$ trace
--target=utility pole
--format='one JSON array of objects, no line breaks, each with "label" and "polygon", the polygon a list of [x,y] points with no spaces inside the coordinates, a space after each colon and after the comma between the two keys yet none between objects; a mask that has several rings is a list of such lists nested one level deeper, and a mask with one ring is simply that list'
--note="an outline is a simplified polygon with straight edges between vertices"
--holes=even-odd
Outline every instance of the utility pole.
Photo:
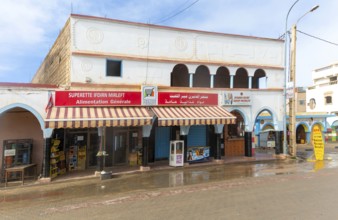
[{"label": "utility pole", "polygon": [[290,143],[290,152],[292,156],[296,156],[297,149],[296,148],[296,101],[295,94],[296,88],[295,90],[296,82],[296,32],[296,24],[292,26],[291,35],[291,50],[290,71],[290,82],[292,82],[293,86],[292,90],[293,92],[292,96],[289,100],[289,129],[290,135],[289,139]]}]

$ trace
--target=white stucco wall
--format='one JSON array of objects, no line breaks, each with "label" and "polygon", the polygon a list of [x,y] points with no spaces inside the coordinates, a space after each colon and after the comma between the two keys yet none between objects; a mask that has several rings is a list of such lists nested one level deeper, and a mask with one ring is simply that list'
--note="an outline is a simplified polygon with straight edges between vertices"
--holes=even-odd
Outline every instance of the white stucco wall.
[{"label": "white stucco wall", "polygon": [[184,61],[184,60],[200,62],[200,61],[255,65],[279,67],[283,67],[283,41],[277,40],[229,35],[192,31],[181,29],[142,25],[134,23],[123,22],[118,22],[106,19],[85,19],[81,17],[71,17],[72,35],[72,51],[92,51],[119,55],[141,57],[149,57]]},{"label": "white stucco wall", "polygon": [[[324,86],[316,86],[306,90],[306,105],[307,103],[306,110],[308,112],[324,112],[329,113],[338,112],[338,86],[337,84],[331,85],[327,84]],[[330,94],[332,97],[332,104],[325,104],[325,96]],[[315,99],[316,104],[314,108],[310,108],[310,99]]]},{"label": "white stucco wall", "polygon": [[[218,67],[224,66],[231,69],[230,74],[235,76],[235,71],[239,68],[251,69],[248,74],[252,76],[255,70],[260,69],[264,70],[268,79],[267,88],[282,88],[284,84],[283,57],[283,41],[278,40],[210,33],[205,32],[155,26],[126,22],[119,22],[107,19],[96,19],[76,16],[71,18],[72,36],[72,49],[71,82],[85,82],[86,77],[90,77],[94,83],[139,84],[145,83],[169,86],[172,69],[176,64],[195,65],[205,65],[211,70],[210,74],[215,74]],[[122,77],[106,77],[106,59],[123,60]],[[194,73],[196,69],[189,69],[189,73]]]},{"label": "white stucco wall", "polygon": [[249,92],[245,92],[246,94],[250,93],[251,95],[252,104],[247,106],[225,106],[226,109],[230,111],[236,110],[242,113],[246,122],[245,127],[246,131],[253,131],[254,125],[256,119],[262,111],[270,111],[273,117],[273,123],[275,130],[283,130],[283,115],[284,109],[283,105],[284,101],[283,97],[280,91],[262,90],[257,90]]},{"label": "white stucco wall", "polygon": [[44,126],[43,119],[46,118],[45,108],[48,102],[49,91],[45,89],[23,88],[24,89],[17,88],[13,88],[7,87],[9,88],[0,88],[0,114],[8,110],[18,107],[24,108],[33,113],[39,122],[42,129]]}]

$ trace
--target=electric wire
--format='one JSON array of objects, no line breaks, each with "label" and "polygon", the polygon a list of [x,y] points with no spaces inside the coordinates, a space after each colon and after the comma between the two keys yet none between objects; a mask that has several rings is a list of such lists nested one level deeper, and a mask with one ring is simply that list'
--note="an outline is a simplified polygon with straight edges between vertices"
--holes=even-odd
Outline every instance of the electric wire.
[{"label": "electric wire", "polygon": [[298,32],[305,35],[316,39],[322,41],[333,45],[338,46],[338,44],[324,39],[317,37],[301,31],[299,30],[296,31]]},{"label": "electric wire", "polygon": [[[200,1],[198,0],[196,0],[190,4],[186,7],[182,9],[168,17],[161,20],[153,24],[158,24],[163,23],[173,18],[182,13],[191,7],[198,2]],[[189,1],[187,1],[182,5],[184,5]]]}]

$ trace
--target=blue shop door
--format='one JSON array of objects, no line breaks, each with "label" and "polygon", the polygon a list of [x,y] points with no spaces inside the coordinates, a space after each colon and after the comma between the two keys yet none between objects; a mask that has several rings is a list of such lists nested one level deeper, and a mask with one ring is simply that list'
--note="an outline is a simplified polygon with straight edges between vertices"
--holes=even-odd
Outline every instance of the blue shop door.
[{"label": "blue shop door", "polygon": [[169,158],[170,140],[170,127],[156,127],[155,132],[155,160],[162,159],[167,159]]},{"label": "blue shop door", "polygon": [[206,132],[207,126],[203,125],[201,126],[191,126],[189,130],[188,138],[187,142],[188,147],[191,146],[206,146]]}]

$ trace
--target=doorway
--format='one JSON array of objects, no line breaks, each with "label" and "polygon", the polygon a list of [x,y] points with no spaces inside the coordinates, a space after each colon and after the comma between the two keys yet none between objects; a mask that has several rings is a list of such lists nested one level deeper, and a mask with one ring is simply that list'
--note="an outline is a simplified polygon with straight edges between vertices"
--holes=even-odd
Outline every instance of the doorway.
[{"label": "doorway", "polygon": [[114,141],[113,150],[113,165],[123,164],[127,162],[127,143],[128,131],[116,131],[118,132],[114,132],[113,141]]}]

